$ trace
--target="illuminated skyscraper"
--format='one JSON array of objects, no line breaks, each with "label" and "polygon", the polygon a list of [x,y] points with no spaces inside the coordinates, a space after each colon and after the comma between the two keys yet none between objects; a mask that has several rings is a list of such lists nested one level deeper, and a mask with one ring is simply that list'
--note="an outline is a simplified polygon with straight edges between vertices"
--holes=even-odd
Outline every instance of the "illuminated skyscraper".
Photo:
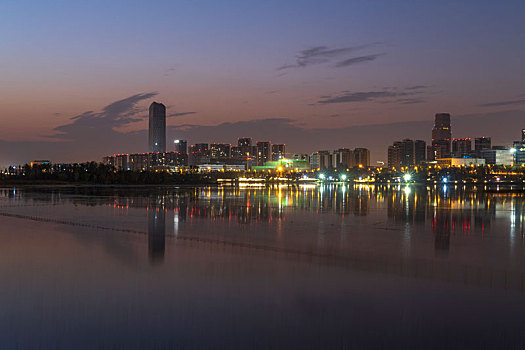
[{"label": "illuminated skyscraper", "polygon": [[435,158],[445,158],[450,156],[451,150],[451,127],[450,114],[446,113],[439,113],[435,115],[435,122],[434,126],[432,130],[432,147],[434,151]]},{"label": "illuminated skyscraper", "polygon": [[153,102],[149,108],[149,152],[152,153],[162,152],[166,152],[166,108],[162,103]]}]

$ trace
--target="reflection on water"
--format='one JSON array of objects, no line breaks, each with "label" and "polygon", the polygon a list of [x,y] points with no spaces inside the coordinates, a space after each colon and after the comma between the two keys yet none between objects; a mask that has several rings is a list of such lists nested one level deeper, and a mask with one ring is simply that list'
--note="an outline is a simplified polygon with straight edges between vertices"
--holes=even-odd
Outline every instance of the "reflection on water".
[{"label": "reflection on water", "polygon": [[160,207],[153,207],[148,209],[148,248],[150,260],[153,262],[158,261],[162,261],[164,257],[165,251],[166,222],[166,220],[164,208]]},{"label": "reflection on water", "polygon": [[[148,348],[150,335],[162,340],[157,346],[208,347],[220,339],[222,346],[235,348],[280,346],[353,347],[380,346],[376,332],[393,344],[425,348],[429,340],[439,348],[457,344],[458,338],[440,336],[458,327],[472,337],[489,325],[500,333],[483,334],[483,344],[500,344],[499,334],[512,344],[525,344],[518,327],[523,324],[525,311],[525,194],[488,192],[453,187],[345,185],[252,188],[96,187],[32,187],[0,189],[0,215],[3,221],[0,236],[5,242],[0,250],[0,282],[13,287],[0,295],[0,307],[5,305],[7,318],[0,317],[0,328],[9,329],[8,344],[20,342],[19,327],[32,328],[41,334],[39,343],[22,343],[28,346],[49,342],[58,347],[74,344],[71,338],[87,339],[85,335],[69,330],[62,346],[48,337],[69,322],[88,327],[93,346],[113,344],[128,345],[140,340]],[[40,308],[46,300],[59,308],[51,326],[35,323],[28,306]],[[81,320],[70,315],[90,307],[97,311]],[[509,320],[495,325],[485,319],[489,317]],[[252,329],[264,330],[268,335],[263,341]],[[487,314],[457,314],[466,310],[481,310]],[[451,319],[463,319],[464,324],[447,326]],[[42,312],[40,319],[49,321],[52,311]],[[369,315],[356,324],[351,320],[364,313]],[[194,342],[203,327],[208,335]],[[148,319],[151,327],[140,327],[143,318]],[[103,324],[114,332],[100,334]],[[295,332],[285,334],[281,331],[292,325]],[[496,299],[503,307],[492,308]],[[464,347],[479,347],[464,341]],[[505,308],[512,303],[514,312]],[[21,304],[22,296],[30,304]]]}]

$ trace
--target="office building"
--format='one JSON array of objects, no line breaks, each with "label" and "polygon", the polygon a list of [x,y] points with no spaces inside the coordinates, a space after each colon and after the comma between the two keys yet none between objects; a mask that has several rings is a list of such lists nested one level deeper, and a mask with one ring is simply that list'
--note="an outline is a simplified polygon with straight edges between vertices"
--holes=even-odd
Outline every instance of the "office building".
[{"label": "office building", "polygon": [[149,108],[149,153],[166,152],[166,108],[162,103],[153,102]]},{"label": "office building", "polygon": [[462,138],[460,139],[453,139],[452,144],[452,152],[453,156],[457,157],[461,157],[470,156],[472,149],[471,142],[471,138]]},{"label": "office building", "polygon": [[496,165],[512,165],[514,162],[514,153],[509,149],[503,147],[499,149],[495,147],[491,149],[485,149],[480,151],[481,155],[481,158],[485,159],[485,164]]},{"label": "office building", "polygon": [[187,142],[186,140],[174,140],[174,144],[175,148],[174,151],[182,154],[186,154],[188,153]]},{"label": "office building", "polygon": [[285,144],[272,144],[271,149],[271,160],[273,161],[277,161],[280,159],[286,158],[285,157],[285,150],[286,148]]},{"label": "office building", "polygon": [[439,113],[435,115],[435,121],[434,126],[432,130],[432,145],[434,156],[434,158],[445,158],[450,156],[451,150],[451,123],[450,114],[446,113]]},{"label": "office building", "polygon": [[482,151],[485,150],[491,149],[491,138],[489,137],[478,137],[476,138],[475,139],[475,150],[477,153]]}]

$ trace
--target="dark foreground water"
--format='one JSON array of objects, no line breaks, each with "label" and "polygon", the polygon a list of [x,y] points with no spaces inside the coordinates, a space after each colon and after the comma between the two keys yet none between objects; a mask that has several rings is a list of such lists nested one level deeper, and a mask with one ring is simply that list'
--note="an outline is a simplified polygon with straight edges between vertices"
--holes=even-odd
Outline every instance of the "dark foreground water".
[{"label": "dark foreground water", "polygon": [[331,186],[319,187],[280,187],[254,189],[146,187],[140,188],[40,187],[0,188],[0,349],[120,349],[265,348],[326,349],[338,348],[377,349],[525,349],[525,195],[489,193],[440,188],[352,186]]}]

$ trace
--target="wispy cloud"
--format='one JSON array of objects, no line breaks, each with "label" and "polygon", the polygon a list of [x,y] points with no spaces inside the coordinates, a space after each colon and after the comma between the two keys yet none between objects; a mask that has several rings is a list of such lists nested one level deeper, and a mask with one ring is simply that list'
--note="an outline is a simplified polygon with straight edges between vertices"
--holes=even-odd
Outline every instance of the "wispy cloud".
[{"label": "wispy cloud", "polygon": [[387,88],[377,91],[366,91],[360,92],[344,91],[341,93],[333,96],[329,95],[321,96],[317,103],[323,105],[329,104],[344,103],[376,102],[389,103],[412,104],[425,102],[420,98],[413,98],[413,96],[420,95],[426,87],[421,86],[416,89],[412,87],[400,89],[392,88]]},{"label": "wispy cloud", "polygon": [[198,113],[194,111],[190,111],[188,112],[181,112],[169,114],[167,117],[169,118],[170,117],[178,117],[190,115]]},{"label": "wispy cloud", "polygon": [[302,50],[296,55],[294,63],[284,65],[277,68],[278,71],[294,68],[300,68],[312,65],[327,63],[344,58],[344,59],[336,64],[336,67],[345,67],[357,63],[371,61],[375,60],[378,57],[384,54],[379,54],[357,57],[347,57],[357,51],[378,45],[380,43],[372,43],[363,45],[335,48],[330,48],[326,46],[318,46]]},{"label": "wispy cloud", "polygon": [[481,104],[478,106],[485,107],[497,107],[506,106],[521,105],[525,105],[525,99],[519,99],[517,100],[511,100],[503,101],[493,102],[482,104]]},{"label": "wispy cloud", "polygon": [[379,53],[381,54],[376,54],[361,56],[346,59],[335,64],[335,67],[346,67],[360,63],[368,62],[376,60],[379,57],[385,55],[385,53]]},{"label": "wispy cloud", "polygon": [[49,137],[55,138],[66,139],[72,140],[83,139],[87,137],[96,137],[108,132],[131,123],[143,120],[146,115],[138,115],[146,110],[138,106],[139,102],[149,99],[157,95],[157,92],[144,93],[137,94],[121,100],[116,101],[108,105],[100,112],[88,111],[76,116],[70,118],[70,123],[59,126],[54,129],[57,133]]}]

